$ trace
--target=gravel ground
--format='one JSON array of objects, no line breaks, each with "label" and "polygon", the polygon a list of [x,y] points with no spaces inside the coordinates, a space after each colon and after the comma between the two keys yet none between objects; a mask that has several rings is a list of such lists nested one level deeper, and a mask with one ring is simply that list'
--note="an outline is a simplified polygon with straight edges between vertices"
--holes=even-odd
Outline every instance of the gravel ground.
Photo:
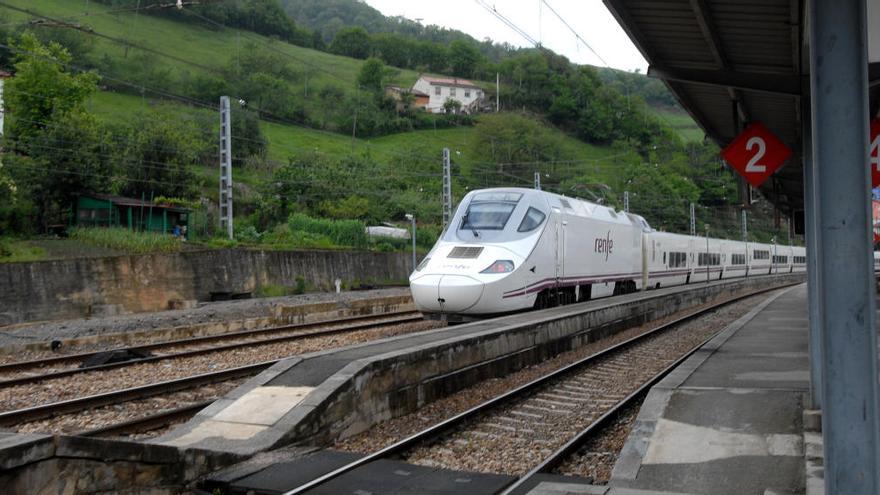
[{"label": "gravel ground", "polygon": [[[57,340],[104,334],[120,333],[148,329],[155,329],[202,323],[244,319],[271,315],[275,306],[290,306],[332,301],[349,301],[411,294],[408,288],[393,288],[389,289],[335,293],[317,293],[292,296],[203,303],[192,309],[142,313],[109,317],[66,320],[0,327],[0,348],[10,345]],[[12,360],[20,360],[21,356],[11,355],[0,356],[0,362],[8,362]]]},{"label": "gravel ground", "polygon": [[612,470],[631,430],[644,398],[626,408],[616,419],[605,427],[597,436],[590,440],[556,470],[555,473],[572,476],[577,476],[590,479],[592,484],[605,485],[610,481]]},{"label": "gravel ground", "polygon": [[[379,423],[368,431],[336,443],[334,448],[342,450],[367,453],[372,452],[477,405],[489,399],[539,377],[566,364],[649,330],[667,321],[673,320],[698,309],[696,308],[619,333],[611,337],[563,354],[500,379],[487,380],[427,405],[415,413]],[[719,330],[749,311],[757,302],[771,296],[766,293],[732,304],[694,321],[681,325],[676,332],[687,335],[695,332],[703,337],[712,332]],[[498,472],[519,473],[519,467],[512,466],[509,458],[506,466],[503,458],[496,454],[483,453],[459,453],[458,460],[453,459],[448,467],[455,469],[468,469],[485,472],[490,464]],[[515,448],[494,446],[491,451],[505,455],[515,452]],[[471,439],[460,438],[456,448],[477,443]],[[702,341],[694,335],[694,340]],[[419,453],[412,460],[417,460]]]},{"label": "gravel ground", "polygon": [[[249,337],[248,336],[230,337],[222,340],[188,344],[171,345],[149,351],[154,356],[164,356],[187,351],[209,349],[223,345],[231,345],[252,342],[257,342],[273,338],[285,337],[311,333],[321,330],[334,329],[343,329],[348,326],[361,325],[365,323],[336,323],[332,321],[310,325],[307,329],[295,328],[288,330],[280,330]],[[49,365],[37,366],[16,371],[0,372],[0,381],[10,380],[18,377],[43,375],[78,368],[83,359],[72,359],[65,361],[57,362]],[[26,359],[42,359],[58,356],[50,352],[34,352]],[[388,320],[378,318],[369,320],[373,323],[380,323]],[[390,319],[396,318],[389,315]]]},{"label": "gravel ground", "polygon": [[438,327],[438,322],[430,321],[391,325],[373,329],[280,343],[262,345],[239,349],[234,349],[201,355],[144,363],[103,371],[94,371],[0,389],[0,411],[8,411],[163,381],[180,378],[311,352],[355,344],[392,336],[421,331]]},{"label": "gravel ground", "polygon": [[[244,382],[245,377],[204,386],[198,389],[182,391],[171,394],[117,404],[17,425],[14,429],[21,433],[38,433],[73,434],[140,418],[204,401],[219,398]],[[145,438],[158,435],[156,431],[149,434],[140,434],[134,438]]]}]

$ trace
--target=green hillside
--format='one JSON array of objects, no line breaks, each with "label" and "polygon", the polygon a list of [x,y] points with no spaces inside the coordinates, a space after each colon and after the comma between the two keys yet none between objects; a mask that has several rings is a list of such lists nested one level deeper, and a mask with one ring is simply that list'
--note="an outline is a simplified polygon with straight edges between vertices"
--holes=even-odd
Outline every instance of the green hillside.
[{"label": "green hillside", "polygon": [[[272,47],[263,49],[276,51],[290,62],[298,64],[303,73],[308,73],[311,85],[337,84],[352,88],[363,61],[309,49],[278,41],[252,32],[229,28],[221,29],[207,22],[183,23],[143,14],[113,13],[115,9],[95,2],[61,0],[7,0],[8,4],[56,19],[69,19],[72,24],[84,24],[95,32],[149,48],[180,59],[176,60],[155,53],[156,63],[172,71],[171,76],[203,70],[191,64],[219,70],[241,53],[247,43],[268,44]],[[138,51],[113,41],[92,36],[93,52],[89,58],[124,59]],[[390,78],[392,83],[410,86],[418,76],[415,71],[401,70]],[[0,9],[4,17],[10,22],[25,22],[32,16],[7,9]]]},{"label": "green hillside", "polygon": [[[245,104],[232,110],[236,219],[242,241],[282,246],[335,247],[338,242],[315,232],[291,231],[309,222],[288,220],[297,215],[369,222],[401,221],[406,213],[415,213],[430,240],[440,220],[441,149],[451,149],[454,198],[461,198],[470,188],[508,186],[530,187],[537,171],[545,189],[622,207],[624,190],[630,193],[631,207],[665,230],[686,229],[688,202],[700,203],[700,222],[736,232],[735,187],[731,173],[718,169],[716,150],[658,82],[639,75],[574,66],[562,57],[543,50],[516,50],[500,61],[490,60],[475,48],[449,49],[439,71],[445,74],[501,74],[500,107],[517,110],[466,115],[434,115],[401,106],[382,91],[387,83],[410,87],[421,71],[384,66],[388,45],[374,44],[363,60],[298,46],[250,31],[223,27],[208,19],[189,17],[188,9],[165,16],[120,8],[132,2],[87,2],[56,0],[8,0],[16,9],[0,8],[0,30],[12,48],[0,49],[0,60],[17,72],[9,84],[5,168],[0,170],[0,191],[18,189],[11,204],[0,205],[0,232],[36,233],[69,221],[71,199],[82,191],[179,200],[196,208],[194,236],[210,238],[217,223],[218,170],[217,165],[218,96],[224,93]],[[493,101],[494,84],[481,83]],[[477,57],[462,65],[460,57]],[[369,43],[384,40],[379,32]]]},{"label": "green hillside", "polygon": [[[268,158],[275,166],[285,163],[294,155],[311,152],[337,159],[352,155],[367,155],[391,168],[399,157],[412,153],[436,162],[436,170],[440,169],[441,150],[446,146],[452,150],[454,163],[461,168],[479,166],[480,155],[471,127],[462,127],[432,130],[423,130],[364,139],[298,126],[262,121],[260,126],[268,142]],[[157,114],[164,119],[218,118],[216,112],[165,101],[109,92],[99,92],[90,98],[86,106],[101,120],[110,123],[123,123],[134,113],[141,112]],[[556,143],[561,160],[576,160],[598,164],[620,153],[609,147],[591,145],[535,121],[558,139]],[[236,170],[236,179],[255,188],[271,176],[271,168],[260,171]],[[207,182],[204,193],[211,198],[216,196],[216,167],[209,165],[200,170]],[[607,167],[597,165],[595,178],[601,182],[613,179]],[[491,114],[479,117],[477,121],[498,121],[507,118],[505,113],[498,116]]]}]

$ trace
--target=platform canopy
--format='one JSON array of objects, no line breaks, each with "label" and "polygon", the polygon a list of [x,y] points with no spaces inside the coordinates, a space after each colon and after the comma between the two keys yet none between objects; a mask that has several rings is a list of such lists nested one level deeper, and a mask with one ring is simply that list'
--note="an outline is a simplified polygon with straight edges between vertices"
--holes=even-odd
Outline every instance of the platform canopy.
[{"label": "platform canopy", "polygon": [[[795,152],[789,162],[761,187],[762,194],[779,208],[787,212],[803,209],[801,97],[809,100],[809,31],[806,25],[805,3],[800,0],[604,0],[606,5],[649,63],[648,74],[664,81],[683,107],[711,139],[723,147],[732,141],[748,122],[761,121]],[[870,114],[877,115],[880,99],[880,23],[869,23],[869,68]],[[880,19],[880,0],[868,0],[868,19]]]}]

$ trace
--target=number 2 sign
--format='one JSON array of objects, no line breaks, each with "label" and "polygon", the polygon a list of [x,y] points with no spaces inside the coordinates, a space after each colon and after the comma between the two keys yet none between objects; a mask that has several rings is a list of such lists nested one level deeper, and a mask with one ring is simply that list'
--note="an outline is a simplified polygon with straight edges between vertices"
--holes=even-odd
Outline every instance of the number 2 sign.
[{"label": "number 2 sign", "polygon": [[744,131],[722,150],[721,154],[725,161],[740,173],[753,187],[757,188],[782,166],[793,152],[778,138],[760,122],[755,122],[748,125]]},{"label": "number 2 sign", "polygon": [[880,184],[880,118],[873,118],[870,124],[869,157],[869,161],[871,169],[872,184],[872,188],[877,188]]}]

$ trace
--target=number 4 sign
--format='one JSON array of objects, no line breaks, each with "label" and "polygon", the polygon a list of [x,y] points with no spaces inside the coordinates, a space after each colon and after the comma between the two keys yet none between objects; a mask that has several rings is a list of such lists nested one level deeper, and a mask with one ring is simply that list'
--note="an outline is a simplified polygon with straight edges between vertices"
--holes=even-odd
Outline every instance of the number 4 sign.
[{"label": "number 4 sign", "polygon": [[740,173],[753,187],[757,188],[779,169],[791,155],[792,151],[778,138],[760,122],[755,122],[748,125],[744,131],[722,150],[721,154],[725,161]]},{"label": "number 4 sign", "polygon": [[872,184],[872,188],[877,188],[880,184],[880,118],[875,118],[871,120],[870,131],[869,154],[871,170]]}]

